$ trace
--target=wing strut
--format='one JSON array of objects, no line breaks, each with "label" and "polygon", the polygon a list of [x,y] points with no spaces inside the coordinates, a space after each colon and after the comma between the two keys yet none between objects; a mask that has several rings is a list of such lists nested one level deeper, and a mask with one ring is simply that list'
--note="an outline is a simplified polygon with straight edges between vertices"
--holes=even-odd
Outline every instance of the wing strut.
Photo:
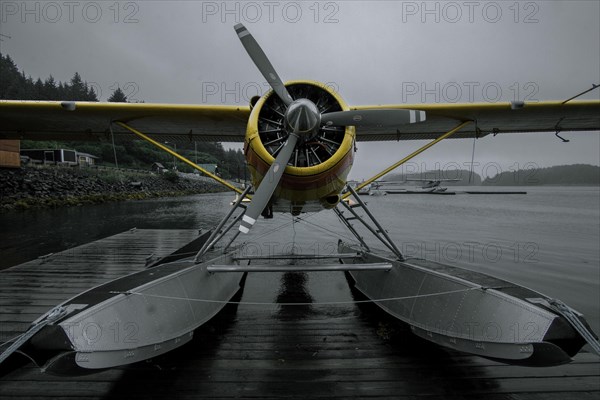
[{"label": "wing strut", "polygon": [[[197,170],[198,170],[219,183],[228,188],[242,195],[242,190],[232,185],[232,184],[213,174],[172,150],[139,131],[123,122],[119,121],[114,121],[114,123],[120,126],[133,133],[142,139],[152,144],[162,150],[177,158],[188,165]],[[246,196],[246,197],[250,198],[250,196]]]},{"label": "wing strut", "polygon": [[[457,132],[474,121],[470,120],[463,122],[451,130],[425,145],[386,169],[358,185],[354,190],[358,192],[363,188],[378,179],[387,174],[399,166],[403,164],[439,142]],[[343,195],[342,199],[346,198],[352,193],[348,192]]]},{"label": "wing strut", "polygon": [[[216,227],[201,249],[199,250],[194,259],[194,263],[199,264],[203,255],[207,252],[228,233],[231,228],[245,216],[246,209],[242,202],[244,198],[253,186],[248,185],[241,195],[237,196],[236,200],[226,215]],[[223,229],[225,224],[238,208],[242,208],[242,212],[236,217]],[[223,250],[224,253],[226,250],[237,237],[241,231],[237,231]]]}]

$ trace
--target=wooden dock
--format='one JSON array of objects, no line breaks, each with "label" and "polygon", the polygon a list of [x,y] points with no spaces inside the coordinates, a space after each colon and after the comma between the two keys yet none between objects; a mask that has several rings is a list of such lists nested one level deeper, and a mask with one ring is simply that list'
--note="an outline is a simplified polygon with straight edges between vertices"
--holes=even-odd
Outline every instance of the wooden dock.
[{"label": "wooden dock", "polygon": [[[343,272],[288,273],[248,274],[243,290],[233,299],[242,303],[229,305],[213,320],[196,331],[193,341],[179,349],[150,361],[79,377],[55,377],[42,373],[31,364],[12,370],[4,370],[0,380],[0,398],[159,398],[220,399],[237,398],[268,399],[367,398],[390,399],[414,398],[499,399],[598,399],[600,395],[600,358],[582,351],[571,364],[548,368],[525,368],[505,365],[439,347],[413,335],[408,327],[383,313],[374,304],[319,304],[324,302],[362,300],[359,293],[350,289]],[[197,231],[136,230],[117,235],[0,272],[0,319],[2,339],[6,340],[25,330],[30,322],[58,303],[84,290],[109,280],[145,268],[147,256],[164,257],[197,237]],[[301,306],[285,305],[301,301]]]},{"label": "wooden dock", "polygon": [[44,256],[0,272],[0,343],[9,340],[25,331],[33,321],[56,305],[90,288],[128,274],[142,270],[150,263],[175,252],[198,237],[198,230],[165,230],[133,229],[128,231],[58,253]]}]

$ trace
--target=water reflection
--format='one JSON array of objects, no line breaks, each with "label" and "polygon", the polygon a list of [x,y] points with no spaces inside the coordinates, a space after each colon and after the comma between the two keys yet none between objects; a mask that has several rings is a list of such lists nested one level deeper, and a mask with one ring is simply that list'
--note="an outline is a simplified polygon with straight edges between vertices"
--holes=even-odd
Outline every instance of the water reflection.
[{"label": "water reflection", "polygon": [[304,303],[291,305],[281,304],[278,309],[277,314],[277,318],[281,320],[295,320],[305,318],[315,313],[312,306],[306,303],[313,303],[313,299],[307,287],[308,279],[307,273],[301,272],[285,272],[281,278],[281,285],[276,299],[276,303]]}]

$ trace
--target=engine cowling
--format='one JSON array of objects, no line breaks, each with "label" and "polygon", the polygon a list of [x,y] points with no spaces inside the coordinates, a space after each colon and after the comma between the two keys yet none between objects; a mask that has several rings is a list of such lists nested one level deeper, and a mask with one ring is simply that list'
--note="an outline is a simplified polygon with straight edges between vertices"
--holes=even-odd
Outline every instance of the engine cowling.
[{"label": "engine cowling", "polygon": [[[336,203],[332,201],[342,190],[353,162],[355,133],[355,127],[327,126],[323,124],[309,134],[302,135],[298,141],[278,187],[274,194],[276,205],[285,207],[290,206],[290,211],[295,215],[312,204],[327,208],[334,207]],[[284,117],[287,106],[270,90],[253,105],[247,128],[244,149],[254,187],[258,187],[269,168],[288,137],[288,131]],[[308,99],[316,105],[320,113],[349,110],[347,104],[330,88],[317,82],[307,81],[295,81],[284,84],[293,99]]]}]

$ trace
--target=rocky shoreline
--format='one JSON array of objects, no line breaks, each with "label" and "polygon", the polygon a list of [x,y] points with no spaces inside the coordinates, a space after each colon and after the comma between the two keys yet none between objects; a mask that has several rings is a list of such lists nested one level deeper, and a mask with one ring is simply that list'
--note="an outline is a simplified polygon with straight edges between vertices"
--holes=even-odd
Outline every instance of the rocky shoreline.
[{"label": "rocky shoreline", "polygon": [[16,169],[0,169],[0,212],[38,208],[73,206],[128,200],[136,200],[157,197],[167,197],[223,191],[222,186],[202,178],[189,178],[173,173],[157,174],[141,171],[107,169],[48,166],[39,166]]}]

